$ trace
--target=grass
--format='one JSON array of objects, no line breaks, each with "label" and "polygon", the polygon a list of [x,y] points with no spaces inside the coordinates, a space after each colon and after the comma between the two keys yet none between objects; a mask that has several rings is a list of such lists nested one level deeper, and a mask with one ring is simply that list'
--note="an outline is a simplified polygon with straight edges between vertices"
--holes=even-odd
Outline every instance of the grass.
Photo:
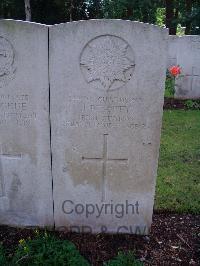
[{"label": "grass", "polygon": [[160,155],[158,173],[156,193],[155,206],[155,210],[168,210],[179,213],[200,213],[200,202],[199,198],[200,192],[200,111],[196,110],[190,110],[186,111],[180,110],[169,110],[164,112],[163,121]]}]

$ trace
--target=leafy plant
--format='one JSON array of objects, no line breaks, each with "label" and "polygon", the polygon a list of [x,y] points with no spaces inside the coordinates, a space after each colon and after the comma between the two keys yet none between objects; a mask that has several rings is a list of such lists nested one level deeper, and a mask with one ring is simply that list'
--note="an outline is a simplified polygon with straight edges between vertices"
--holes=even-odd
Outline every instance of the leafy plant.
[{"label": "leafy plant", "polygon": [[133,252],[129,251],[128,253],[119,252],[117,257],[105,263],[104,262],[104,266],[126,266],[124,265],[129,266],[143,266],[143,263],[139,261],[135,258],[135,256]]},{"label": "leafy plant", "polygon": [[165,22],[166,12],[165,8],[161,7],[162,8],[158,7],[156,11],[156,25],[161,26],[159,27],[163,27],[165,26]]},{"label": "leafy plant", "polygon": [[79,252],[76,248],[74,244],[69,241],[57,239],[56,237],[47,234],[47,233],[43,234],[37,233],[36,239],[30,240],[32,239],[24,240],[20,240],[20,244],[17,249],[11,265],[22,265],[26,266],[35,265],[48,265],[48,266],[52,265],[57,266],[61,265],[78,266],[89,266],[89,263],[81,256]]},{"label": "leafy plant", "polygon": [[2,245],[0,243],[0,265],[5,265],[3,266],[7,265],[7,263],[5,253]]},{"label": "leafy plant", "polygon": [[199,110],[200,108],[200,100],[186,100],[185,103],[186,108],[189,109],[194,109]]},{"label": "leafy plant", "polygon": [[166,78],[165,89],[165,96],[167,97],[171,97],[171,96],[173,97],[175,93],[176,79],[180,78],[182,76],[181,73],[182,71],[179,65],[175,66],[173,66],[168,69],[167,70]]},{"label": "leafy plant", "polygon": [[167,74],[166,80],[165,83],[165,97],[174,97],[175,91],[175,86],[174,82],[175,83],[173,78],[172,78]]}]

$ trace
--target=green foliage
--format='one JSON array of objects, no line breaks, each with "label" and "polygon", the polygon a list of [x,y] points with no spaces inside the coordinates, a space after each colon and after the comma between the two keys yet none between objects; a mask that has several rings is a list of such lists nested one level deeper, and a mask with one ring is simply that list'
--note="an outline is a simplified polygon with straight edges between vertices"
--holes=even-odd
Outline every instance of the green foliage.
[{"label": "green foliage", "polygon": [[180,79],[180,78],[184,76],[180,74],[176,76],[176,77],[171,74],[170,74],[169,70],[167,70],[165,84],[165,97],[168,97],[173,98],[175,93],[176,80]]},{"label": "green foliage", "polygon": [[115,258],[105,263],[104,262],[104,266],[142,266],[143,264],[143,263],[137,260],[136,260],[135,256],[133,252],[129,251],[127,254],[122,252],[119,252],[118,256]]},{"label": "green foliage", "polygon": [[167,75],[165,83],[165,97],[174,97],[175,89],[175,79],[170,76]]},{"label": "green foliage", "polygon": [[[179,0],[168,1],[160,0],[30,0],[31,5],[32,21],[48,24],[52,24],[64,22],[72,20],[78,20],[100,18],[135,20],[143,22],[156,24],[163,27],[165,24],[166,16],[169,16],[169,10],[166,14],[166,6],[168,2],[172,4],[171,14],[172,16],[169,23],[169,27],[177,28],[177,33],[183,35],[184,27],[187,29],[187,34],[200,34],[200,9],[199,0]],[[11,18],[25,20],[25,15],[24,0],[0,0],[0,18]]]},{"label": "green foliage", "polygon": [[158,7],[156,11],[156,25],[161,26],[159,27],[164,27],[165,25],[165,20],[166,12],[165,8],[162,8]]},{"label": "green foliage", "polygon": [[94,19],[98,19],[103,18],[104,14],[103,16],[103,1],[99,0],[88,0],[87,3],[87,12],[88,18]]},{"label": "green foliage", "polygon": [[189,109],[193,109],[200,110],[200,100],[186,100],[185,103],[186,108]]},{"label": "green foliage", "polygon": [[0,243],[0,265],[4,266],[8,264],[7,263],[5,253],[2,245]]},{"label": "green foliage", "polygon": [[200,34],[200,4],[199,0],[190,0],[191,2],[191,10],[192,11],[188,12],[183,2],[181,12],[181,22],[182,26],[186,26],[189,22],[190,26],[190,30],[188,34]]},{"label": "green foliage", "polygon": [[179,23],[178,25],[177,23],[177,31],[176,35],[179,36],[184,36],[185,35],[185,31],[184,27],[181,27],[183,26]]},{"label": "green foliage", "polygon": [[157,210],[168,210],[180,213],[200,213],[200,201],[199,197],[200,193],[200,143],[199,139],[200,125],[200,118],[199,111],[195,110],[190,110],[186,111],[180,110],[169,110],[164,111],[161,141],[159,164],[157,182],[155,208]]},{"label": "green foliage", "polygon": [[[13,257],[8,262],[6,259],[5,253],[2,246],[0,244],[0,265],[5,266],[9,265],[10,266],[37,266],[41,265],[56,266],[64,266],[62,265],[71,266],[89,266],[89,264],[80,254],[76,248],[74,244],[66,240],[61,240],[57,238],[46,233],[40,233],[36,230],[36,236],[33,240],[29,239],[27,240],[21,239],[19,244]],[[120,252],[117,257],[103,264],[105,266],[141,266],[144,264],[137,260],[136,259],[133,252],[130,251],[126,253]]]},{"label": "green foliage", "polygon": [[35,239],[31,240],[21,240],[11,264],[14,265],[21,265],[25,266],[34,265],[53,265],[60,266],[64,265],[77,266],[89,266],[89,263],[81,256],[79,252],[76,248],[74,244],[66,240],[60,240],[54,237],[47,234],[48,233],[42,234],[38,233]]},{"label": "green foliage", "polygon": [[1,18],[10,19],[8,18],[16,19],[20,19],[24,20],[25,18],[24,0],[1,0],[0,3],[0,18]]},{"label": "green foliage", "polygon": [[119,18],[123,19],[136,20],[145,22],[154,23],[156,22],[156,11],[160,1],[150,0],[104,0],[103,3],[103,12],[105,17],[108,18]]}]

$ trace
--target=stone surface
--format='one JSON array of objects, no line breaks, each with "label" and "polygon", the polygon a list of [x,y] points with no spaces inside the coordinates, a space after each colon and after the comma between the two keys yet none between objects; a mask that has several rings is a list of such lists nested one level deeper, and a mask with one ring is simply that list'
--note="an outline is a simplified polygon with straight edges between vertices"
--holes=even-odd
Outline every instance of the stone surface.
[{"label": "stone surface", "polygon": [[175,65],[180,65],[182,69],[182,75],[177,80],[175,90],[175,98],[190,99],[200,99],[200,36],[193,36],[186,36],[180,37],[174,36],[170,36],[169,41],[168,67]]},{"label": "stone surface", "polygon": [[33,23],[8,20],[1,20],[0,23],[0,224],[24,226],[53,226],[53,221],[52,180],[51,175],[50,142],[49,111],[48,59],[48,27]]},{"label": "stone surface", "polygon": [[63,229],[80,232],[86,231],[95,232],[119,232],[147,234],[151,224],[155,187],[155,182],[159,149],[164,87],[167,59],[166,55],[168,31],[152,25],[134,22],[115,20],[93,20],[61,24],[50,27],[50,73],[51,97],[52,149],[52,160],[53,164],[55,225],[57,229]]}]

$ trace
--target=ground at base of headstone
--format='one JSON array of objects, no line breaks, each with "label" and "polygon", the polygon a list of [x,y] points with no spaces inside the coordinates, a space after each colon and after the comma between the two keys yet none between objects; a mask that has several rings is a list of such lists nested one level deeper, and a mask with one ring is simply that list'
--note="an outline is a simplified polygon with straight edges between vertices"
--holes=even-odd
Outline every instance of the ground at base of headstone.
[{"label": "ground at base of headstone", "polygon": [[[75,244],[82,256],[86,258],[91,265],[98,266],[115,257],[120,252],[134,251],[136,258],[144,263],[144,265],[199,265],[198,257],[200,259],[200,215],[183,214],[181,215],[177,214],[162,213],[158,214],[154,214],[151,234],[148,236],[118,235],[100,235],[81,234],[58,232],[50,232],[50,234],[54,234],[60,239],[65,240],[69,240]],[[6,253],[12,256],[21,239],[34,238],[35,230],[25,229],[18,229],[5,226],[0,226],[0,244],[2,244],[6,251]]]},{"label": "ground at base of headstone", "polygon": [[176,99],[172,97],[171,98],[167,97],[165,97],[164,104],[164,108],[165,110],[170,109],[174,109],[191,110],[200,110],[200,99]]}]

